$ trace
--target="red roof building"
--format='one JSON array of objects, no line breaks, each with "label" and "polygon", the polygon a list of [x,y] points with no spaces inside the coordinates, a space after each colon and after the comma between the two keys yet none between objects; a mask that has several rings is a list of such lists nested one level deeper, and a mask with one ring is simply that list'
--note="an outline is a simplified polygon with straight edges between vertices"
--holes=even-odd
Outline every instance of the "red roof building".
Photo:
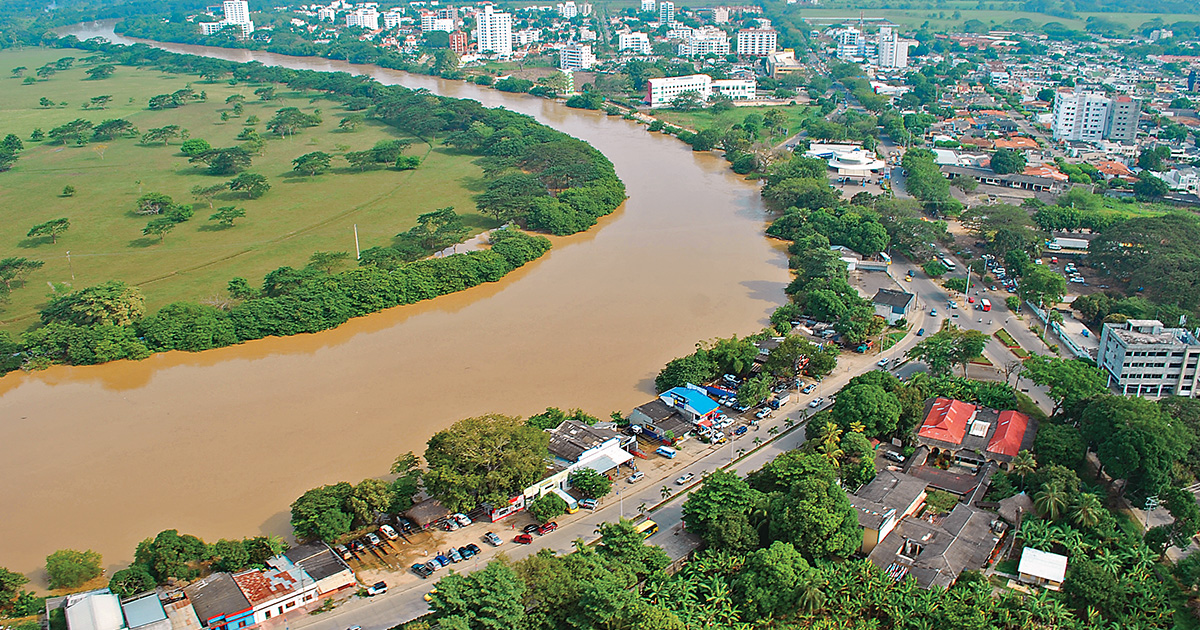
[{"label": "red roof building", "polygon": [[988,443],[987,451],[993,453],[1014,457],[1018,454],[1024,439],[1029,419],[1026,415],[1016,411],[1007,410],[999,412],[999,417],[995,431]]},{"label": "red roof building", "polygon": [[974,420],[977,410],[976,405],[952,399],[939,397],[935,401],[918,432],[919,437],[960,445],[970,423]]}]

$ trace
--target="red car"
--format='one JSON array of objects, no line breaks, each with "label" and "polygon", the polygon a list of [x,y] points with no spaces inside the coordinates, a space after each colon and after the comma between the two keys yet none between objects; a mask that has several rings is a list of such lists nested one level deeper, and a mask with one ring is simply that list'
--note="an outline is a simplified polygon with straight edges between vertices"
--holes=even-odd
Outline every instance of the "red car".
[{"label": "red car", "polygon": [[533,541],[533,537],[529,534],[521,534],[514,537],[514,542],[521,544],[531,544]]},{"label": "red car", "polygon": [[552,521],[544,524],[537,530],[539,534],[544,535],[556,530],[558,526],[557,523]]}]

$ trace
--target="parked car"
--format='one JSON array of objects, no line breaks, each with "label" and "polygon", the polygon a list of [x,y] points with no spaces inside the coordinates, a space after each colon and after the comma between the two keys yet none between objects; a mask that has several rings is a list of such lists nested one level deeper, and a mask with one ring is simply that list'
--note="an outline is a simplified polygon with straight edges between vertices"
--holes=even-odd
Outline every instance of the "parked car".
[{"label": "parked car", "polygon": [[597,503],[595,499],[588,498],[583,500],[579,501],[579,507],[584,509],[593,510],[597,507]]},{"label": "parked car", "polygon": [[452,516],[458,521],[459,526],[466,527],[472,523],[471,519],[464,514],[457,513]]},{"label": "parked car", "polygon": [[423,579],[426,579],[435,572],[426,566],[427,565],[417,563],[411,566],[412,571]]},{"label": "parked car", "polygon": [[816,408],[820,406],[824,401],[824,399],[820,397],[817,397],[810,402],[809,405],[810,408]]},{"label": "parked car", "polygon": [[457,549],[462,559],[466,560],[476,555],[471,549],[466,546],[463,546]]},{"label": "parked car", "polygon": [[688,472],[681,476],[676,479],[675,482],[678,485],[683,485],[694,479],[696,473]]},{"label": "parked car", "polygon": [[495,532],[487,532],[483,537],[484,540],[492,546],[497,547],[501,545],[503,541]]},{"label": "parked car", "polygon": [[348,548],[344,545],[338,545],[333,548],[342,558],[344,560],[351,560],[353,557],[353,555]]},{"label": "parked car", "polygon": [[740,436],[745,434],[748,430],[748,427],[744,426],[740,426],[742,427],[738,427],[734,432],[734,435]]},{"label": "parked car", "polygon": [[558,527],[557,523],[553,521],[546,523],[542,525],[536,530],[539,535],[544,535],[549,533],[555,531]]},{"label": "parked car", "polygon": [[883,455],[885,458],[897,463],[902,463],[905,461],[905,457],[893,451],[888,450],[884,450]]},{"label": "parked car", "polygon": [[389,525],[384,524],[380,528],[380,532],[383,536],[389,540],[395,540],[399,537],[396,531]]},{"label": "parked car", "polygon": [[754,416],[758,419],[762,419],[770,416],[773,410],[768,407],[764,407],[758,411]]},{"label": "parked car", "polygon": [[478,555],[483,551],[476,544],[472,543],[468,543],[465,547],[472,552],[473,555]]},{"label": "parked car", "polygon": [[369,596],[373,596],[382,594],[387,592],[387,586],[385,582],[381,581],[368,587],[367,591]]},{"label": "parked car", "polygon": [[355,539],[355,540],[350,541],[349,546],[354,552],[359,553],[365,551],[366,546],[359,540]]},{"label": "parked car", "polygon": [[451,518],[447,518],[440,523],[440,527],[445,531],[453,531],[458,530],[459,526],[456,520]]},{"label": "parked car", "polygon": [[370,532],[365,535],[365,537],[370,545],[374,546],[378,546],[382,544],[381,540],[374,532]]},{"label": "parked car", "polygon": [[802,393],[807,394],[812,392],[817,388],[816,384],[810,383],[803,388]]},{"label": "parked car", "polygon": [[458,550],[451,546],[448,550],[445,555],[450,558],[453,563],[458,563],[463,561],[464,559],[458,551]]},{"label": "parked car", "polygon": [[449,566],[452,562],[450,558],[443,554],[439,554],[436,558],[443,566]]},{"label": "parked car", "polygon": [[636,483],[644,478],[644,473],[640,471],[635,472],[627,478],[627,483]]},{"label": "parked car", "polygon": [[925,328],[921,328],[917,331],[916,335],[919,336],[923,336],[925,332]]},{"label": "parked car", "polygon": [[890,359],[886,358],[884,358],[879,360],[876,364],[879,367],[886,367],[890,364]]},{"label": "parked car", "polygon": [[520,544],[531,544],[533,541],[533,537],[529,534],[521,534],[514,537],[514,542]]},{"label": "parked car", "polygon": [[539,529],[540,525],[534,523],[526,526],[522,530],[524,533],[531,534],[535,532]]},{"label": "parked car", "polygon": [[431,573],[436,571],[442,567],[438,562],[431,560],[424,565]]}]

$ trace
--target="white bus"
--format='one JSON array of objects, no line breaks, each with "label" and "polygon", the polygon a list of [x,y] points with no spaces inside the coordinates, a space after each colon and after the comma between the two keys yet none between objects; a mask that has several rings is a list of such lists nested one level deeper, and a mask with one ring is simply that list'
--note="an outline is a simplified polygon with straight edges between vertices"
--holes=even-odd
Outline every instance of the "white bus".
[{"label": "white bus", "polygon": [[940,261],[949,271],[953,271],[956,269],[956,265],[947,257],[941,257]]}]

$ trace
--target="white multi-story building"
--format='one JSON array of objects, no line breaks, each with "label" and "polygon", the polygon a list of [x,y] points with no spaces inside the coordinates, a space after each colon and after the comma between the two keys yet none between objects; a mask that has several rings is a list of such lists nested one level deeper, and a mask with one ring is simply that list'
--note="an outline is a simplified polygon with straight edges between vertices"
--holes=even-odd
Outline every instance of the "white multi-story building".
[{"label": "white multi-story building", "polygon": [[563,47],[559,52],[560,60],[559,68],[565,72],[569,71],[588,70],[592,68],[596,62],[596,58],[590,45],[582,44],[574,44]]},{"label": "white multi-story building", "polygon": [[1097,357],[1097,365],[1107,376],[1108,386],[1125,395],[1156,397],[1176,395],[1196,398],[1199,383],[1200,343],[1196,333],[1180,328],[1165,328],[1159,320],[1130,320],[1123,324],[1105,323],[1103,327]]},{"label": "white multi-story building", "polygon": [[622,33],[618,34],[618,50],[621,52],[629,51],[635,54],[647,55],[651,53],[651,45],[649,39],[648,34],[639,32],[633,33]]},{"label": "white multi-story building", "polygon": [[757,85],[755,79],[721,79],[712,81],[712,90],[713,94],[720,94],[734,100],[751,100],[755,98],[757,93]]},{"label": "white multi-story building", "polygon": [[854,59],[863,57],[865,52],[865,39],[860,31],[855,28],[851,27],[840,31],[837,35],[837,58],[845,60]]},{"label": "white multi-story building", "polygon": [[442,19],[449,19],[457,22],[459,18],[458,9],[454,7],[444,7],[438,9],[436,12],[437,18]]},{"label": "white multi-story building", "polygon": [[456,23],[454,19],[449,17],[440,17],[438,12],[427,11],[421,13],[421,30],[425,32],[433,32],[437,31],[444,32],[453,32],[456,27]]},{"label": "white multi-story building", "polygon": [[641,0],[641,12],[654,12],[656,9],[656,0]]},{"label": "white multi-story building", "polygon": [[694,30],[690,27],[677,23],[665,33],[665,38],[668,40],[682,40],[693,36]]},{"label": "white multi-story building", "polygon": [[332,7],[319,7],[317,10],[317,16],[319,21],[334,21],[336,16],[336,10]]},{"label": "white multi-story building", "polygon": [[579,5],[579,11],[580,15],[585,16],[590,16],[593,12],[593,4],[585,2]]},{"label": "white multi-story building", "polygon": [[578,37],[580,41],[596,41],[598,38],[597,33],[586,26],[583,26],[578,29]]},{"label": "white multi-story building", "polygon": [[712,94],[712,80],[710,76],[705,74],[697,74],[675,77],[650,78],[647,83],[647,96],[645,100],[652,108],[670,106],[677,97],[686,92],[695,92],[701,100],[707,100]]},{"label": "white multi-story building", "polygon": [[695,31],[679,45],[678,54],[685,57],[699,56],[711,54],[723,56],[730,53],[730,42],[727,34],[722,30],[712,27],[706,27]]},{"label": "white multi-story building", "polygon": [[357,26],[373,31],[379,29],[379,13],[374,7],[362,7],[346,15],[346,23],[347,27],[352,27]]},{"label": "white multi-story building", "polygon": [[244,24],[251,23],[247,0],[225,0],[223,3],[223,12],[225,21],[231,24]]},{"label": "white multi-story building", "polygon": [[776,51],[778,34],[774,29],[742,29],[737,32],[737,55],[745,57],[764,57]]},{"label": "white multi-story building", "polygon": [[479,51],[484,54],[491,53],[502,58],[512,57],[513,42],[512,31],[512,18],[511,14],[495,11],[493,5],[484,5],[483,11],[476,14],[477,27],[474,32]]},{"label": "white multi-story building", "polygon": [[518,31],[514,33],[514,39],[517,46],[526,46],[533,43],[541,41],[541,33],[540,29],[529,28]]},{"label": "white multi-story building", "polygon": [[662,0],[659,4],[659,20],[660,24],[669,25],[675,22],[675,4],[669,0]]},{"label": "white multi-story building", "polygon": [[565,19],[570,19],[576,17],[579,13],[578,8],[573,0],[568,0],[567,2],[556,5],[559,15]]},{"label": "white multi-story building", "polygon": [[1102,93],[1079,90],[1056,92],[1052,117],[1052,133],[1055,140],[1099,142],[1103,139],[1119,141],[1131,141],[1135,139],[1141,104],[1140,100],[1121,95],[1113,99]]},{"label": "white multi-story building", "polygon": [[403,16],[399,11],[393,10],[382,14],[384,27],[386,29],[394,28],[400,24]]},{"label": "white multi-story building", "polygon": [[712,19],[714,24],[723,24],[729,22],[730,9],[727,7],[716,7],[712,9]]},{"label": "white multi-story building", "polygon": [[892,27],[881,25],[878,42],[878,65],[882,68],[907,68],[909,41],[899,38],[897,31]]}]

